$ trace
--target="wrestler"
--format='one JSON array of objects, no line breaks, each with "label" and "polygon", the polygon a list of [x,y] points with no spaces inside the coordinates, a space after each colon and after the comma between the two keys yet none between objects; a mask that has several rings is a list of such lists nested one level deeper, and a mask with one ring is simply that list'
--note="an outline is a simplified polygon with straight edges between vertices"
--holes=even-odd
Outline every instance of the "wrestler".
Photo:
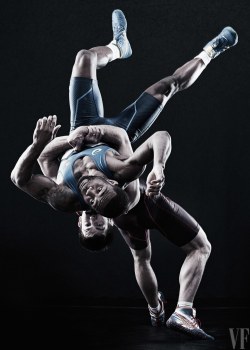
[{"label": "wrestler", "polygon": [[[57,155],[53,152],[54,160],[72,146],[75,150],[71,150],[64,156],[64,173],[70,174],[69,178],[62,177],[53,182],[54,174],[48,177],[34,175],[32,171],[34,165],[38,158],[42,170],[52,160],[48,151],[45,146],[50,141],[55,125],[55,118],[43,118],[38,122],[36,133],[50,130],[51,134],[46,138],[43,134],[38,143],[34,142],[21,156],[12,172],[11,178],[15,185],[35,198],[49,204],[55,209],[65,211],[72,211],[85,210],[90,207],[107,216],[115,217],[132,208],[136,203],[136,198],[131,198],[121,191],[122,184],[138,177],[142,172],[145,163],[130,153],[125,156],[106,146],[98,146],[98,150],[94,149],[76,154],[76,150],[83,148],[80,141],[83,135],[86,136],[86,128],[82,129],[82,125],[102,125],[106,127],[104,134],[107,136],[113,126],[117,126],[127,131],[129,137],[132,142],[142,135],[152,124],[162,110],[167,101],[178,91],[182,91],[192,85],[213,58],[237,43],[237,34],[231,27],[227,27],[215,38],[207,44],[199,55],[178,69],[171,75],[150,86],[138,99],[119,114],[111,118],[103,118],[103,107],[96,79],[96,70],[103,67],[116,58],[125,59],[132,55],[132,51],[127,36],[127,24],[124,14],[119,10],[115,10],[112,15],[113,35],[113,41],[106,46],[96,47],[89,50],[82,50],[78,53],[73,67],[70,85],[71,133],[69,139],[62,137],[48,144],[49,149],[53,146],[57,149]],[[138,164],[137,170],[131,173],[124,171],[128,166],[132,169],[131,159]],[[107,159],[104,171],[99,165],[100,161]],[[162,178],[155,178],[155,184],[160,185]],[[87,192],[92,194],[87,204],[86,202]],[[99,161],[95,161],[96,152],[99,152]],[[122,176],[116,172],[116,165],[122,173]],[[103,192],[99,191],[100,187],[104,188]],[[66,164],[70,163],[68,169]],[[96,198],[94,203],[92,197]]]},{"label": "wrestler", "polygon": [[183,208],[161,193],[157,196],[151,197],[146,195],[146,186],[141,183],[140,188],[140,200],[136,206],[126,214],[112,220],[102,216],[93,212],[83,212],[78,221],[79,231],[79,238],[83,247],[93,251],[106,250],[112,241],[113,225],[117,227],[128,245],[133,255],[135,276],[138,284],[147,302],[151,318],[151,322],[153,326],[161,326],[165,325],[165,321],[164,298],[162,293],[158,291],[158,283],[150,262],[151,256],[150,229],[156,229],[172,243],[180,248],[186,255],[185,259],[180,271],[179,278],[180,287],[178,301],[176,309],[166,323],[167,327],[181,332],[187,334],[196,339],[203,339],[212,340],[213,337],[205,333],[200,327],[199,321],[196,318],[196,311],[193,307],[193,302],[198,288],[202,278],[206,263],[211,251],[211,245],[205,233],[194,218],[186,212]]}]

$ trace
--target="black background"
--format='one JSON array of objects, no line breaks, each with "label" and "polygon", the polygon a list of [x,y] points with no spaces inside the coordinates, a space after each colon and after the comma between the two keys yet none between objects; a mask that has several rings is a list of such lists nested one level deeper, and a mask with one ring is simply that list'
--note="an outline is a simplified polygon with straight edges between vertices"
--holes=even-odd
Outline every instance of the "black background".
[{"label": "black background", "polygon": [[[67,134],[69,125],[68,84],[76,53],[81,49],[109,43],[112,38],[111,13],[116,7],[124,10],[128,20],[128,33],[133,49],[133,56],[127,60],[114,62],[97,73],[107,116],[115,114],[132,102],[148,86],[167,75],[199,53],[204,45],[225,26],[229,25],[235,28],[240,36],[238,45],[213,61],[192,88],[173,96],[158,120],[142,140],[157,130],[168,130],[172,137],[173,149],[166,168],[166,182],[164,193],[181,205],[195,217],[204,229],[213,247],[212,253],[197,298],[216,302],[222,298],[232,303],[244,303],[249,294],[249,232],[250,222],[249,207],[250,185],[249,144],[250,126],[248,81],[250,74],[250,64],[249,1],[165,0],[126,1],[34,0],[18,1],[8,0],[1,9],[1,142],[1,259],[1,302],[6,305],[76,304],[87,303],[93,298],[106,298],[114,302],[119,298],[134,300],[143,298],[135,282],[131,253],[117,232],[112,248],[105,253],[93,254],[81,248],[78,241],[75,215],[57,213],[18,190],[10,181],[10,173],[21,152],[31,143],[33,130],[37,119],[43,115],[56,114],[62,126],[60,135]],[[158,278],[160,289],[165,291],[170,299],[178,300],[178,274],[184,255],[155,231],[151,234],[153,250],[152,264]]]}]

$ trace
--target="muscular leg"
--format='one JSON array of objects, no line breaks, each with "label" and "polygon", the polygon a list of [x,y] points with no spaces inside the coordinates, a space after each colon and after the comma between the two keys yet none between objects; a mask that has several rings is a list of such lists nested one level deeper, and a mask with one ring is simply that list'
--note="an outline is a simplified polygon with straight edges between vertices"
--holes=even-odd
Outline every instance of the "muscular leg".
[{"label": "muscular leg", "polygon": [[102,124],[104,112],[103,104],[101,94],[98,85],[96,73],[97,69],[105,66],[109,62],[114,59],[112,50],[106,46],[99,46],[101,47],[96,47],[89,50],[82,50],[77,53],[74,65],[72,71],[69,93],[69,98],[71,115],[70,119],[71,131],[82,125],[98,124]]},{"label": "muscular leg", "polygon": [[206,65],[202,59],[196,57],[179,68],[170,76],[164,78],[159,81],[151,86],[144,91],[155,97],[160,102],[166,103],[176,92],[181,91],[191,86],[197,79],[201,74],[206,67]]},{"label": "muscular leg", "polygon": [[196,237],[192,241],[185,245],[180,248],[187,254],[187,255],[180,272],[179,279],[180,286],[179,297],[178,301],[180,302],[183,301],[193,303],[194,298],[202,278],[206,263],[210,254],[211,250],[211,245],[208,240],[204,231],[201,228]]},{"label": "muscular leg", "polygon": [[178,91],[181,91],[191,86],[198,78],[211,60],[204,50],[203,52],[176,70],[173,74],[162,79],[145,90],[143,94],[133,103],[125,109],[118,115],[110,119],[110,122],[123,128],[127,131],[129,137],[132,143],[140,137],[148,130],[160,114],[168,100]]},{"label": "muscular leg", "polygon": [[96,70],[105,67],[109,62],[113,60],[113,52],[109,47],[105,46],[98,46],[100,47],[95,47],[88,50],[82,50],[77,53],[74,65],[72,71],[72,77],[83,77],[91,79],[96,79]]},{"label": "muscular leg", "polygon": [[157,307],[159,303],[158,296],[157,297],[158,289],[158,285],[156,277],[154,272],[150,263],[151,257],[151,243],[145,249],[141,250],[137,250],[131,249],[132,254],[134,259],[134,266],[135,276],[138,284],[148,304],[153,308]]},{"label": "muscular leg", "polygon": [[211,246],[203,230],[200,229],[196,237],[187,244],[181,247],[187,255],[180,272],[179,280],[180,282],[180,289],[178,303],[177,307],[175,311],[166,322],[166,326],[171,329],[177,330],[193,337],[193,338],[207,340],[214,340],[213,336],[207,334],[204,330],[200,328],[200,324],[196,317],[196,311],[193,307],[193,301],[202,278],[206,263],[211,250]]}]

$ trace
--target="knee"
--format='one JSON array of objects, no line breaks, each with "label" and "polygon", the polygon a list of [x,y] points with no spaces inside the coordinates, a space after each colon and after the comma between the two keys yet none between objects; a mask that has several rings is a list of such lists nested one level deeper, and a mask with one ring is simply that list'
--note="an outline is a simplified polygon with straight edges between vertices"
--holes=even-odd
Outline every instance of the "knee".
[{"label": "knee", "polygon": [[77,53],[75,61],[75,65],[80,66],[85,66],[88,64],[96,64],[97,60],[97,53],[93,51],[89,50],[88,50],[82,49],[84,50],[81,50]]},{"label": "knee", "polygon": [[159,82],[161,85],[161,89],[165,91],[165,93],[164,93],[167,97],[171,97],[172,96],[178,91],[180,86],[178,78],[174,75],[172,75],[167,78],[162,80]]},{"label": "knee", "polygon": [[151,258],[151,252],[147,249],[145,250],[137,250],[139,251],[134,250],[133,252],[133,256],[135,265],[141,265],[150,264]]},{"label": "knee", "polygon": [[206,239],[203,243],[201,247],[199,249],[200,254],[202,255],[207,259],[208,259],[211,253],[211,251],[212,247],[210,242]]}]

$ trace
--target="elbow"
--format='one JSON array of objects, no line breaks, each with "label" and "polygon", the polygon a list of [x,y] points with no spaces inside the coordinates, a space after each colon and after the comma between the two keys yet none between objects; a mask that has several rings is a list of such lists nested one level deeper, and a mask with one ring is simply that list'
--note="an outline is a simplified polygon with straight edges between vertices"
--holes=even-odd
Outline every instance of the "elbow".
[{"label": "elbow", "polygon": [[124,128],[116,127],[119,131],[119,136],[123,139],[128,139],[128,136],[126,130],[122,129]]},{"label": "elbow", "polygon": [[119,130],[119,136],[121,143],[126,144],[130,144],[130,141],[127,133],[124,129],[120,128],[118,128]]},{"label": "elbow", "polygon": [[16,185],[16,179],[15,172],[13,169],[10,176],[11,181]]},{"label": "elbow", "polygon": [[10,178],[14,185],[18,187],[18,188],[22,188],[24,186],[24,182],[20,176],[18,176],[18,175],[15,170],[15,168],[11,173],[11,174]]}]

